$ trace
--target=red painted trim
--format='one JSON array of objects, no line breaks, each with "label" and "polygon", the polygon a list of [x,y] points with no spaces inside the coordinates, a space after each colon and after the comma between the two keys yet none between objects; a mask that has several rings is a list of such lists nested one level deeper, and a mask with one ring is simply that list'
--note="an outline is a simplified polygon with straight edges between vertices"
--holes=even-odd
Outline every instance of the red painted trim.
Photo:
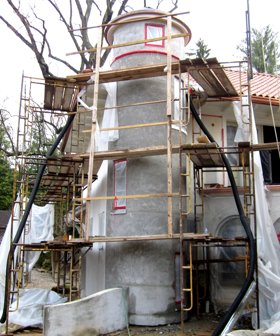
[{"label": "red painted trim", "polygon": [[[155,24],[145,23],[145,39],[148,39],[148,27],[162,28],[161,29],[161,36],[163,37],[165,34],[165,26],[161,24]],[[145,45],[148,46],[156,46],[164,48],[165,44],[165,41],[163,40],[159,41],[149,42],[145,42]]]},{"label": "red painted trim", "polygon": [[[111,65],[117,60],[124,57],[136,54],[146,53],[167,55],[167,52],[158,50],[143,50],[139,49],[141,50],[136,50],[127,52],[119,55],[114,58],[111,64]],[[177,60],[179,60],[179,57],[175,55],[173,55],[171,56]]]},{"label": "red painted trim", "polygon": [[[119,160],[115,160],[114,163],[114,195],[115,195],[113,203],[113,209],[117,210],[118,209],[126,209],[126,205],[122,206],[118,206],[118,197],[116,195],[116,168],[115,168],[118,163],[125,162],[127,163],[127,159],[121,159]],[[127,171],[127,167],[126,165],[126,169]],[[127,177],[127,174],[126,175]],[[127,188],[127,185],[126,186]]]},{"label": "red painted trim", "polygon": [[223,116],[221,115],[210,114],[202,113],[201,115],[206,117],[209,116],[210,117],[223,118]]}]

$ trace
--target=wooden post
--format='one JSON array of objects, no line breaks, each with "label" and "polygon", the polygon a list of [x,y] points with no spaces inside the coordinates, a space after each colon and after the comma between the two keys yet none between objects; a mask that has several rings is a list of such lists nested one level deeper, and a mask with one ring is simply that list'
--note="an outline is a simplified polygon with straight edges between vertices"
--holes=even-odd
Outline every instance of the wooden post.
[{"label": "wooden post", "polygon": [[[168,124],[167,125],[167,190],[168,194],[172,194],[172,135],[172,127],[171,129],[172,123],[172,67],[171,42],[172,18],[170,15],[167,19],[167,81],[167,88],[166,86],[167,94],[167,104],[166,102],[167,112],[166,110]],[[173,231],[172,214],[173,210],[172,203],[172,198],[170,195],[167,200],[168,204],[168,235],[172,237]]]},{"label": "wooden post", "polygon": [[[87,197],[91,197],[92,190],[93,176],[94,157],[95,149],[95,138],[96,130],[97,114],[99,83],[99,78],[100,62],[101,54],[102,34],[102,30],[103,29],[99,28],[98,37],[96,57],[95,75],[94,82],[94,93],[93,97],[92,118],[91,133],[90,150],[89,157],[88,176],[88,180]],[[86,220],[85,237],[87,241],[89,238],[90,219],[91,201],[87,199],[86,204],[86,216],[85,218]]]}]

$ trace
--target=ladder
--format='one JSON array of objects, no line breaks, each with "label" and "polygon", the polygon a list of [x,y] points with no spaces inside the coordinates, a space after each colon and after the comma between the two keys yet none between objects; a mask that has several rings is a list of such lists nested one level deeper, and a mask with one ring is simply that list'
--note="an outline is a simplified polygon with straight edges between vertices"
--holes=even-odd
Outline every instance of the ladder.
[{"label": "ladder", "polygon": [[184,232],[189,231],[187,220],[192,211],[191,184],[191,167],[190,158],[187,152],[182,150],[182,144],[186,142],[183,139],[183,134],[190,122],[190,113],[189,100],[186,100],[186,94],[190,95],[189,86],[184,85],[185,81],[182,79],[182,75],[179,66],[179,91],[180,131],[179,135],[180,147],[179,157],[180,179],[179,190],[180,196],[179,209],[180,215],[179,222],[180,244],[180,294],[181,330],[184,331],[184,322],[186,315],[193,307],[193,280],[192,241],[187,241],[184,236]]},{"label": "ladder", "polygon": [[80,289],[81,291],[80,283],[81,263],[81,258],[82,260],[80,248],[73,246],[72,245],[69,258],[70,259],[69,266],[70,264],[69,277],[70,282],[69,291],[69,301],[72,301],[80,298]]}]

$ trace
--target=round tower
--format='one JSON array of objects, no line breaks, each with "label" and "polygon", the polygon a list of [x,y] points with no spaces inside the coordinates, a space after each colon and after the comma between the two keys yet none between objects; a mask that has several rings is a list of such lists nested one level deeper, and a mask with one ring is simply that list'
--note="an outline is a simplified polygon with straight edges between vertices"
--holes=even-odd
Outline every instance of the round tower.
[{"label": "round tower", "polygon": [[[175,261],[176,254],[179,250],[178,240],[156,240],[140,241],[106,244],[105,283],[106,288],[117,287],[129,287],[129,323],[139,325],[156,325],[176,322],[179,318],[176,296]],[[144,148],[167,145],[166,107],[167,87],[166,75],[117,82],[118,126],[123,126],[140,124],[142,126],[119,130],[119,139],[110,144],[109,150]],[[105,34],[108,44],[130,44],[113,50],[113,60],[111,65],[112,69],[138,68],[160,64],[166,64],[168,50],[166,37],[167,33],[167,13],[156,10],[138,10],[120,16],[114,19],[106,29]],[[131,198],[107,202],[106,236],[143,236],[167,234],[167,197]],[[153,195],[167,193],[167,158],[166,154],[119,160],[109,164],[107,190],[107,195]],[[184,57],[184,49],[190,38],[190,28],[176,17],[172,17],[172,35],[179,34],[186,35],[171,40],[172,61],[175,62]],[[172,155],[172,180],[174,193],[179,191],[179,162],[178,155]],[[173,211],[172,218],[174,231],[178,233],[179,213],[178,198],[173,200]],[[178,78],[173,76],[171,88],[173,99],[176,95]],[[178,129],[173,128],[172,133],[172,144],[179,144]],[[163,123],[159,126],[144,126],[142,125]],[[176,119],[174,106],[171,119]],[[137,40],[137,44],[131,43]]]}]

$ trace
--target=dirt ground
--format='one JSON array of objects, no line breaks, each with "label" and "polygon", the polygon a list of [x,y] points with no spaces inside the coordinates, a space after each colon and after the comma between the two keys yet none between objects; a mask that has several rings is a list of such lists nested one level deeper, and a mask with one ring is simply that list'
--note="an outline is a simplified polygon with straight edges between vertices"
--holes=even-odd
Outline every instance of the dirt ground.
[{"label": "dirt ground", "polygon": [[[152,327],[136,326],[130,326],[126,329],[108,334],[107,336],[162,336],[179,336],[183,335],[190,336],[210,336],[217,325],[217,321],[201,320],[193,319],[193,320],[186,322],[184,328],[184,332],[182,332],[179,324],[174,324],[163,326]],[[42,330],[34,328],[26,328],[14,332],[14,335],[37,336],[42,336]]]},{"label": "dirt ground", "polygon": [[[141,335],[146,336],[173,336],[177,335],[196,336],[202,336],[211,335],[213,331],[217,325],[219,321],[219,317],[215,316],[208,315],[207,318],[203,318],[199,319],[195,318],[191,319],[184,324],[184,329],[182,332],[180,324],[174,324],[162,326],[153,327],[135,326],[130,326],[126,329],[109,334],[111,336],[137,336]],[[49,273],[39,269],[33,269],[31,275],[31,280],[27,288],[37,287],[42,288],[51,288],[55,286],[55,283]],[[42,330],[40,329],[32,328],[18,329],[18,326],[12,326],[9,332],[15,335],[36,336],[42,335]]]}]

